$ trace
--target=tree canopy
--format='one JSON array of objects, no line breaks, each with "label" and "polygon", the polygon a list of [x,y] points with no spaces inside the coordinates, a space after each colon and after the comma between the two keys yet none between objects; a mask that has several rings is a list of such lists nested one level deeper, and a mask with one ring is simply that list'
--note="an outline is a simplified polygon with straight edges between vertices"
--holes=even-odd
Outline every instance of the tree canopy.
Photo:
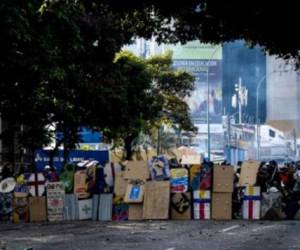
[{"label": "tree canopy", "polygon": [[300,46],[300,31],[295,28],[297,22],[298,10],[296,1],[290,1],[282,3],[271,3],[267,1],[241,1],[235,0],[229,1],[207,0],[197,0],[175,1],[175,2],[151,0],[138,1],[138,0],[120,2],[115,0],[109,0],[108,3],[114,10],[128,16],[139,15],[143,24],[139,26],[138,32],[143,36],[155,35],[158,41],[163,42],[169,41],[172,42],[198,40],[209,43],[222,43],[242,39],[246,40],[250,46],[259,45],[266,51],[271,54],[275,54],[285,58],[295,58],[299,65],[300,56],[299,52]]},{"label": "tree canopy", "polygon": [[115,56],[125,44],[130,43],[134,37],[156,38],[158,42],[185,42],[197,39],[203,42],[221,43],[243,38],[251,45],[259,44],[268,52],[288,58],[295,58],[299,64],[300,37],[298,29],[289,29],[296,23],[297,11],[296,1],[283,4],[272,4],[256,0],[249,2],[242,1],[190,0],[174,2],[151,0],[138,1],[94,0],[30,0],[21,2],[16,0],[1,0],[0,5],[0,28],[1,32],[0,45],[0,113],[10,125],[2,135],[9,141],[13,141],[21,125],[27,128],[18,136],[22,145],[34,149],[48,143],[53,133],[48,131],[45,126],[55,123],[60,131],[74,131],[63,142],[71,147],[79,138],[73,136],[80,127],[85,126],[93,128],[99,128],[112,138],[122,134],[136,134],[141,130],[164,121],[180,123],[184,129],[191,129],[191,124],[187,117],[187,107],[181,98],[190,92],[192,80],[188,74],[183,72],[174,72],[170,69],[171,57],[167,55],[163,57],[155,57],[145,61],[125,52]]},{"label": "tree canopy", "polygon": [[[116,55],[115,62],[119,75],[115,77],[117,88],[113,90],[113,97],[115,94],[118,99],[110,101],[113,114],[118,114],[118,118],[109,114],[106,118],[106,127],[100,127],[109,138],[124,139],[124,143],[127,150],[127,157],[130,158],[131,154],[131,145],[134,139],[142,132],[147,134],[151,133],[151,129],[155,127],[158,128],[163,124],[176,124],[182,129],[190,131],[196,131],[190,119],[188,106],[183,99],[188,96],[194,88],[194,77],[186,72],[172,69],[172,53],[168,52],[164,54],[151,57],[147,59],[140,58],[127,51],[122,51]],[[99,118],[96,110],[92,113]]]}]

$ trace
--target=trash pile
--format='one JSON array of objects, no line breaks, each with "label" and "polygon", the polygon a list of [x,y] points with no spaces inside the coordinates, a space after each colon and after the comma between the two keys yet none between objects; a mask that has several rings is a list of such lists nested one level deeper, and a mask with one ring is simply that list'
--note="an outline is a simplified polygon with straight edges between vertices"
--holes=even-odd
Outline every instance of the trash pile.
[{"label": "trash pile", "polygon": [[299,209],[300,189],[300,164],[292,164],[279,167],[275,161],[265,163],[249,160],[242,163],[237,168],[225,164],[215,165],[211,162],[205,161],[201,162],[200,156],[196,155],[183,156],[178,162],[174,159],[169,159],[164,155],[154,156],[148,161],[128,161],[116,164],[111,162],[102,167],[97,161],[92,160],[66,164],[58,177],[54,168],[46,168],[44,172],[27,173],[26,171],[20,171],[15,177],[9,176],[4,176],[0,183],[0,221],[19,223],[24,222],[60,221],[65,220],[86,220],[113,221],[155,219],[194,220],[213,219],[218,220],[241,219],[294,219]]}]

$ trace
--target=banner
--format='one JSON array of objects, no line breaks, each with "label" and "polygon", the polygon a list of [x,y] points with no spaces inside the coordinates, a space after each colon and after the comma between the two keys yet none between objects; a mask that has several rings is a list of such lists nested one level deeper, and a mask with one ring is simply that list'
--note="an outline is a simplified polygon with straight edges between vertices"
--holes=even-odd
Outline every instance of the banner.
[{"label": "banner", "polygon": [[[174,68],[184,70],[191,73],[195,78],[195,89],[190,97],[186,98],[185,100],[189,106],[192,120],[196,123],[207,123],[207,118],[208,116],[211,123],[222,123],[222,113],[223,109],[222,104],[222,47],[208,44],[202,44],[196,40],[183,45],[178,44],[176,45],[168,45],[164,47],[168,50],[172,50],[173,54],[173,64]],[[209,115],[207,114],[209,109]]]},{"label": "banner", "polygon": [[[84,160],[90,160],[92,159],[98,161],[101,165],[105,165],[106,161],[107,163],[109,159],[109,151],[105,150],[92,150],[88,151],[82,150],[70,150],[68,158],[69,162],[73,162],[77,163]],[[50,164],[49,163],[51,150],[46,150],[40,149],[35,151],[35,164],[38,171],[43,171],[45,166]],[[63,165],[63,160],[64,162],[63,154],[63,150],[59,150],[58,154],[54,156],[53,162],[54,160],[54,166],[57,170],[59,173]]]}]

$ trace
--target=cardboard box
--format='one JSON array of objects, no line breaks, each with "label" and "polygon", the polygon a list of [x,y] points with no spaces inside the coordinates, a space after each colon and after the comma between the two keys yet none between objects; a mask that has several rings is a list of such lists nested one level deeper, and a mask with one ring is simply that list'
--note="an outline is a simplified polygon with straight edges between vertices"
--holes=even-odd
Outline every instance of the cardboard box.
[{"label": "cardboard box", "polygon": [[120,171],[115,173],[114,188],[114,193],[117,197],[118,196],[124,197],[126,193],[127,179],[126,181],[124,177],[125,173],[124,171]]},{"label": "cardboard box", "polygon": [[249,160],[242,163],[241,172],[239,181],[239,185],[242,186],[254,186],[256,183],[257,174],[260,164],[258,161],[253,160]]},{"label": "cardboard box", "polygon": [[170,192],[170,185],[169,181],[148,181],[150,182],[146,182],[145,187],[144,203],[143,210],[143,219],[168,219],[169,217]]},{"label": "cardboard box", "polygon": [[260,209],[261,201],[260,203],[261,198],[260,191],[260,187],[256,186],[256,187],[251,186],[247,186],[245,190],[243,202],[243,219],[260,219]]},{"label": "cardboard box", "polygon": [[171,178],[170,176],[171,193],[184,193],[188,191],[188,170],[184,168],[176,168],[170,170]]},{"label": "cardboard box", "polygon": [[212,219],[221,220],[230,220],[232,217],[232,193],[213,193],[212,198]]},{"label": "cardboard box", "polygon": [[193,192],[193,212],[194,210],[193,217],[195,219],[210,219],[211,217],[211,192],[207,190],[197,190]]},{"label": "cardboard box", "polygon": [[37,197],[29,197],[29,206],[30,218],[30,222],[39,222],[46,221],[47,216],[46,213],[46,197],[42,196],[42,197],[35,196]]},{"label": "cardboard box", "polygon": [[213,192],[218,193],[231,193],[233,192],[234,172],[234,168],[231,166],[214,166],[213,171]]},{"label": "cardboard box", "polygon": [[124,178],[127,179],[136,179],[145,180],[149,179],[150,174],[149,171],[148,167],[147,162],[141,161],[128,161],[125,171]]},{"label": "cardboard box", "polygon": [[170,200],[171,210],[171,219],[178,220],[187,220],[191,219],[191,205],[192,207],[191,198],[191,193],[187,192],[185,193],[172,193],[171,196]]},{"label": "cardboard box", "polygon": [[131,220],[142,220],[143,218],[143,205],[141,204],[130,204],[129,207],[129,214],[128,219]]},{"label": "cardboard box", "polygon": [[181,164],[186,165],[201,165],[202,159],[201,161],[201,157],[202,156],[194,154],[196,155],[182,155],[182,159]]},{"label": "cardboard box", "polygon": [[136,181],[138,182],[130,181],[131,182],[127,184],[126,190],[126,194],[124,200],[127,203],[141,203],[143,202],[144,194],[144,182]]}]

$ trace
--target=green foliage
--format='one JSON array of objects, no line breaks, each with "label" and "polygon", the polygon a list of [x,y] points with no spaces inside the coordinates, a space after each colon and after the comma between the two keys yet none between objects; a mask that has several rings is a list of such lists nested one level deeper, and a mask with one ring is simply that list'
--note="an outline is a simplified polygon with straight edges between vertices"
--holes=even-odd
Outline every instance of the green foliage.
[{"label": "green foliage", "polygon": [[[245,39],[250,46],[259,45],[270,54],[278,55],[284,58],[295,58],[299,67],[300,57],[300,31],[293,27],[297,24],[298,8],[297,1],[292,1],[277,4],[259,0],[249,1],[241,1],[237,0],[229,1],[207,0],[198,0],[174,1],[171,3],[167,1],[149,0],[133,0],[127,1],[107,0],[112,9],[116,12],[122,13],[126,15],[139,36],[144,37],[155,36],[159,42],[185,42],[193,40],[200,40],[206,43],[218,44],[241,39]],[[140,21],[136,26],[134,20],[130,20],[132,16],[138,16]]]},{"label": "green foliage", "polygon": [[183,100],[194,88],[194,80],[193,76],[186,72],[172,69],[172,54],[169,52],[146,59],[140,58],[127,51],[122,51],[116,55],[115,63],[119,71],[118,77],[115,77],[116,85],[123,89],[117,95],[119,99],[112,102],[116,112],[118,112],[118,122],[116,123],[116,117],[108,116],[105,120],[112,118],[103,133],[109,138],[122,138],[125,140],[125,146],[130,150],[130,145],[126,145],[138,141],[140,136],[150,134],[164,124],[171,125],[177,124],[179,128],[189,131],[196,131],[190,119],[188,106]]}]

